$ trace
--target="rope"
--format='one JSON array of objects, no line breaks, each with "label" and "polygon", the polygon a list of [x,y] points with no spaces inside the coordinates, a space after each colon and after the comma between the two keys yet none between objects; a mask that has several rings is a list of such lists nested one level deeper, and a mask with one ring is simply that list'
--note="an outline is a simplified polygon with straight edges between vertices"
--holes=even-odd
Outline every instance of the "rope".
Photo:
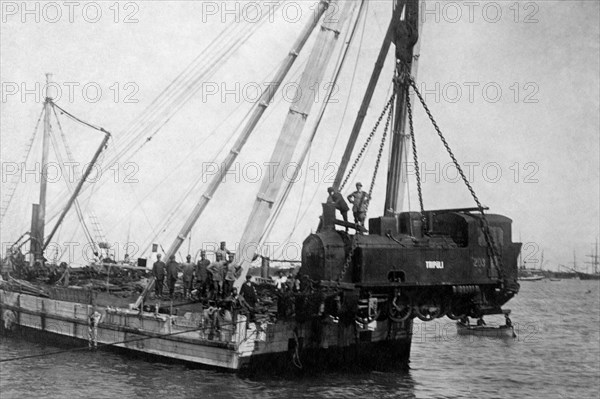
[{"label": "rope", "polygon": [[293,365],[299,369],[303,369],[303,366],[300,359],[299,350],[299,341],[296,329],[294,331],[295,347],[294,356],[293,354],[292,361]]},{"label": "rope", "polygon": [[58,117],[58,115],[56,111],[56,107],[52,103],[53,107],[52,108],[55,119],[60,132],[61,136],[69,161],[71,162],[75,161],[73,156],[62,127],[62,125]]},{"label": "rope", "polygon": [[61,112],[77,122],[84,125],[96,130],[100,131],[104,133],[108,132],[103,128],[84,121],[65,110],[52,101],[50,101],[52,106],[58,108]]}]

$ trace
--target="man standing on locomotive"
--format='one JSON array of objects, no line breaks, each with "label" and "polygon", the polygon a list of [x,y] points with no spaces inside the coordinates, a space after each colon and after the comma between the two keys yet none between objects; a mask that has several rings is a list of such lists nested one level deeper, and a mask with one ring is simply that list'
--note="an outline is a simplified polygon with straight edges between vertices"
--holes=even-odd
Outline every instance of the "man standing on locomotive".
[{"label": "man standing on locomotive", "polygon": [[369,194],[362,190],[362,185],[359,181],[356,184],[356,191],[347,196],[349,202],[353,204],[352,210],[354,215],[355,223],[360,226],[364,226],[364,222],[366,218],[366,214],[370,197],[369,199]]}]

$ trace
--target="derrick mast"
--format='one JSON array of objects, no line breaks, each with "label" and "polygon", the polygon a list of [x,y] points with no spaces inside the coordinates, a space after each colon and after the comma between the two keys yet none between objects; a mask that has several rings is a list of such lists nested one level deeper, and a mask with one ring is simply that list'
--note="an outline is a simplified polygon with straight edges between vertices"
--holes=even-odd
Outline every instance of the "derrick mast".
[{"label": "derrick mast", "polygon": [[407,113],[406,97],[409,89],[407,78],[416,75],[416,68],[415,55],[415,48],[419,39],[419,25],[418,0],[398,1],[394,10],[393,21],[393,39],[396,50],[396,77],[394,82],[396,93],[395,115],[393,124],[390,163],[387,179],[385,204],[384,208],[386,216],[392,216],[401,210],[403,199],[403,187],[405,183],[402,177],[405,172],[402,167],[407,163],[404,155],[407,136],[405,132]]}]

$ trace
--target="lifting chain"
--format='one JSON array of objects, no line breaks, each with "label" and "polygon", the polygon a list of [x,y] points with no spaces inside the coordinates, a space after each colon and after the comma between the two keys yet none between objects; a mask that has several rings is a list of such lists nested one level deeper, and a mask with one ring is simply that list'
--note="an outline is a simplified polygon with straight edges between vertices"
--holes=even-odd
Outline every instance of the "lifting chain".
[{"label": "lifting chain", "polygon": [[[355,162],[341,187],[343,187],[347,181],[358,161],[364,152],[368,143],[372,138],[378,126],[385,115],[386,111],[388,113],[376,161],[373,175],[368,194],[366,198],[367,202],[365,206],[366,210],[368,210],[369,203],[372,193],[378,171],[384,148],[387,135],[393,114],[391,107],[394,101],[396,93],[394,91],[385,107],[368,139]],[[359,234],[358,233],[353,236],[350,250],[347,255],[343,266],[337,279],[338,284],[345,275],[351,263],[353,254],[358,246],[358,238]]]},{"label": "lifting chain", "polygon": [[409,121],[410,133],[412,144],[413,157],[414,161],[415,173],[417,184],[418,195],[423,226],[425,227],[425,219],[424,204],[423,200],[421,180],[420,176],[420,172],[416,142],[414,131],[413,118],[411,101],[410,100],[409,87],[407,86],[405,91],[406,97],[406,101],[408,117]]},{"label": "lifting chain", "polygon": [[360,234],[355,234],[352,239],[350,251],[348,253],[346,257],[345,262],[336,281],[339,284],[346,273],[351,263],[353,254],[358,246],[359,242],[358,241],[358,235]]},{"label": "lifting chain", "polygon": [[392,106],[395,95],[395,89],[390,99],[385,106],[368,137],[356,158],[353,163],[350,169],[339,188],[340,193],[341,192],[352,174],[358,163],[364,154],[370,142],[374,136],[383,118],[388,111],[391,106]]},{"label": "lifting chain", "polygon": [[[388,107],[389,112],[386,121],[377,157],[371,182],[368,194],[366,198],[367,202],[365,206],[365,212],[368,211],[368,208],[374,187],[384,147],[387,135],[388,130],[392,119],[393,113],[393,107]],[[395,89],[388,103],[392,105],[396,94]]]},{"label": "lifting chain", "polygon": [[424,99],[419,91],[413,78],[409,76],[408,81],[415,92],[442,142],[453,162],[453,163],[471,194],[481,214],[480,222],[480,226],[484,235],[488,248],[491,253],[490,258],[498,273],[499,278],[503,280],[503,274],[501,264],[501,260],[492,236],[491,236],[488,223],[484,211],[483,207],[473,189],[451,149],[435,120]]}]

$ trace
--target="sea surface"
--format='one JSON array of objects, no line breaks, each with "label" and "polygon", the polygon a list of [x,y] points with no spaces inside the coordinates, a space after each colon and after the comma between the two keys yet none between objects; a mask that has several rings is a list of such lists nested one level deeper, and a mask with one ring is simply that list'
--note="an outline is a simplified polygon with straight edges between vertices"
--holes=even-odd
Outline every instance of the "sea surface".
[{"label": "sea surface", "polygon": [[[132,397],[265,398],[559,398],[598,398],[600,390],[600,282],[571,280],[553,281],[544,280],[535,282],[522,282],[520,294],[508,303],[518,337],[509,339],[457,336],[454,322],[447,319],[427,323],[415,322],[410,372],[402,373],[363,372],[350,374],[330,372],[313,376],[279,378],[259,377],[241,377],[235,374],[197,368],[184,365],[144,361],[133,355],[102,351],[92,353],[86,351],[70,352],[0,363],[0,398],[128,398]],[[66,349],[3,336],[0,340],[0,360]],[[500,318],[488,317],[488,324],[503,322]]]}]

